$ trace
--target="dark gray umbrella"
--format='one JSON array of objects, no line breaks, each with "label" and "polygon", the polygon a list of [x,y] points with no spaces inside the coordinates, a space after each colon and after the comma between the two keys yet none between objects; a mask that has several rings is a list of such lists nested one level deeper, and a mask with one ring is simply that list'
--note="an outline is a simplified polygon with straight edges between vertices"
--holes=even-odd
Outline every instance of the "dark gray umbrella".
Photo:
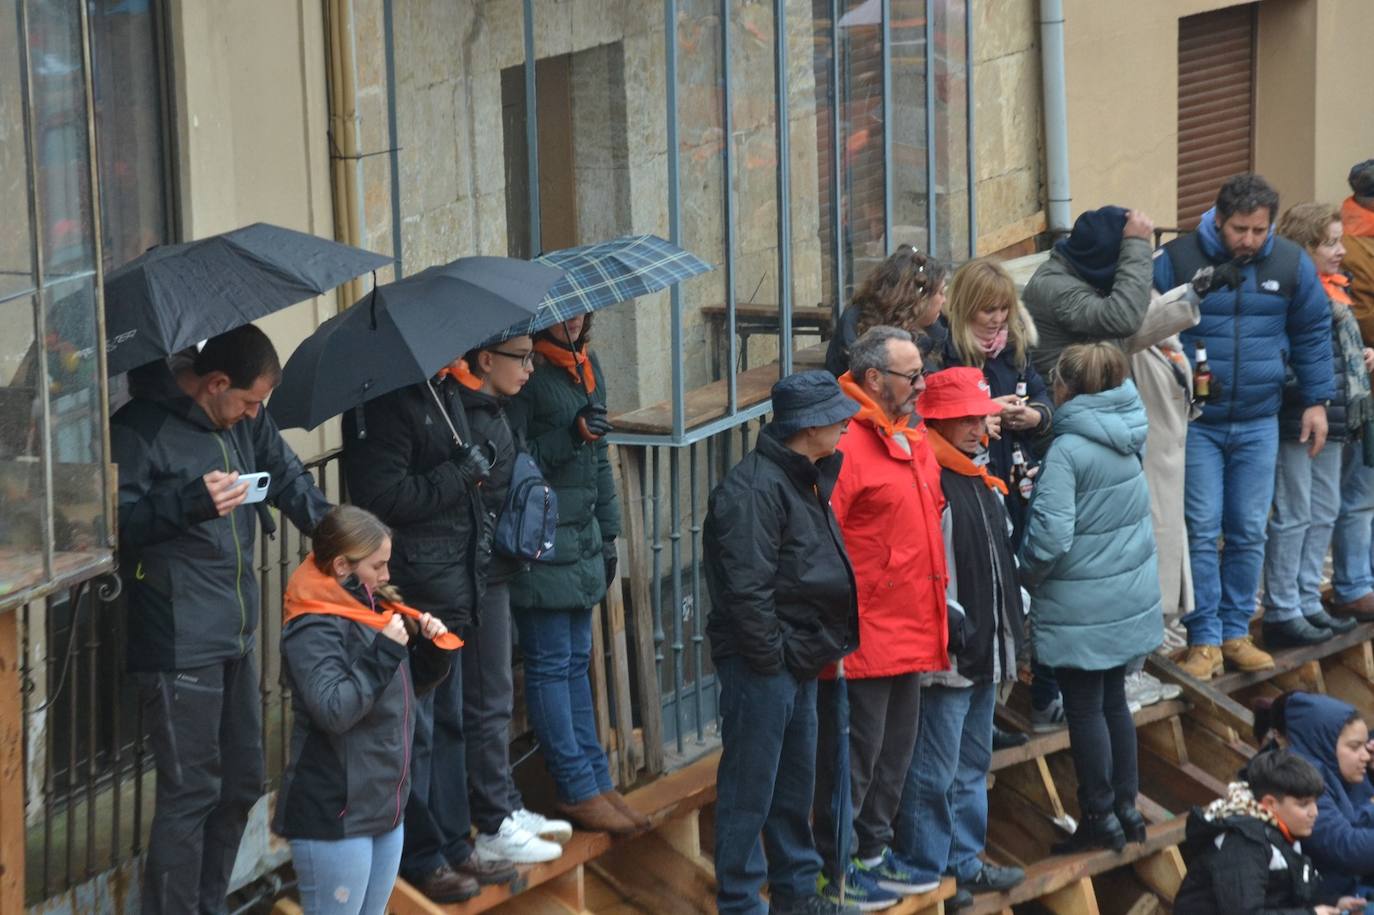
[{"label": "dark gray umbrella", "polygon": [[564,275],[561,269],[527,261],[500,257],[470,257],[427,269],[395,283],[383,285],[319,327],[297,348],[284,367],[283,378],[268,407],[280,427],[314,428],[327,419],[385,393],[424,380],[502,328],[531,317],[550,288]]},{"label": "dark gray umbrella", "polygon": [[308,234],[263,223],[258,223],[186,244],[157,246],[107,276],[104,289],[109,374],[116,374],[150,362],[324,292],[348,280],[392,263],[390,258]]}]

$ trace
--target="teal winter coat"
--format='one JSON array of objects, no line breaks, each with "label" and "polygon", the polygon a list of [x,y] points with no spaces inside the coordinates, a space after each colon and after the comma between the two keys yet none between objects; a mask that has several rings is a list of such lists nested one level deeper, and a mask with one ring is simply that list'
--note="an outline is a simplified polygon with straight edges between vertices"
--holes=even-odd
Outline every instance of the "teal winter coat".
[{"label": "teal winter coat", "polygon": [[1146,413],[1132,381],[1117,388],[1068,400],[1055,414],[1055,436],[1036,481],[1020,558],[1023,583],[1031,594],[1031,633],[1036,660],[1050,666],[1105,671],[1148,653],[1161,644],[1163,623],[1149,495],[1141,460],[1147,429]]},{"label": "teal winter coat", "polygon": [[[559,513],[553,560],[534,562],[511,582],[511,604],[516,607],[558,610],[579,610],[595,606],[605,595],[607,581],[602,541],[615,539],[621,531],[617,497],[605,442],[585,443],[570,431],[577,412],[587,404],[588,395],[567,371],[536,355],[534,372],[521,392],[506,404],[506,414],[517,436],[524,436],[525,448],[533,457],[557,495]],[[605,404],[605,381],[595,354],[589,359],[597,381],[592,399]]]}]

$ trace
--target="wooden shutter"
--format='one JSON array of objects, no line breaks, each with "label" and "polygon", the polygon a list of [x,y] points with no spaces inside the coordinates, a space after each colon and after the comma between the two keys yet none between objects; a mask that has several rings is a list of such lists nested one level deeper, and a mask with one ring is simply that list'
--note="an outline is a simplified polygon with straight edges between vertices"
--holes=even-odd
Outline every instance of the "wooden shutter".
[{"label": "wooden shutter", "polygon": [[1178,58],[1178,226],[1192,230],[1203,213],[1213,204],[1218,188],[1228,177],[1252,170],[1256,17],[1257,4],[1249,3],[1180,19]]}]

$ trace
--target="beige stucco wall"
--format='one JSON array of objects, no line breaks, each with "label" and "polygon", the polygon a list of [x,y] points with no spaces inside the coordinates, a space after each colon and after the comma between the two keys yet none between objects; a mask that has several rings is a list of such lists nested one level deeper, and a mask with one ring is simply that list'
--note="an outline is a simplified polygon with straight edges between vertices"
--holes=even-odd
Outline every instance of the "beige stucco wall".
[{"label": "beige stucco wall", "polygon": [[[1143,208],[1161,225],[1172,225],[1177,212],[1177,26],[1179,18],[1236,4],[1217,0],[1065,0],[1066,75],[1068,86],[1070,170],[1073,213],[1112,202]],[[1374,154],[1374,119],[1349,113],[1350,90],[1367,80],[1366,40],[1374,31],[1374,4],[1364,0],[1265,0],[1260,4],[1256,100],[1256,168],[1277,185],[1286,204],[1317,195],[1333,200],[1346,195],[1344,176],[1351,163]]]},{"label": "beige stucco wall", "polygon": [[[333,226],[326,127],[325,34],[321,4],[307,0],[236,0],[232,4],[208,0],[185,0],[171,5],[180,212],[185,238],[198,238],[261,220],[332,239]],[[334,295],[295,305],[258,323],[274,339],[283,360],[316,325],[337,310]],[[312,434],[290,432],[287,437],[303,456],[312,456],[324,450],[327,441],[324,429]]]}]

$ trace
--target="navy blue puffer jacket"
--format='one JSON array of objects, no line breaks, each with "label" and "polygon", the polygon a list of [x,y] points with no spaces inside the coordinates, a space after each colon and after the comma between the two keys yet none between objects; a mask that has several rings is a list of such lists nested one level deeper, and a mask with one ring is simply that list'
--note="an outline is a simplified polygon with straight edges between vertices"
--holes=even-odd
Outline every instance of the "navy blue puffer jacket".
[{"label": "navy blue puffer jacket", "polygon": [[[1296,253],[1296,277],[1268,278],[1264,263],[1278,252],[1292,259],[1294,244],[1275,235],[1272,231],[1255,260],[1241,268],[1244,281],[1241,290],[1219,289],[1202,297],[1200,323],[1181,334],[1189,360],[1193,358],[1197,339],[1205,342],[1211,370],[1220,385],[1218,397],[1205,405],[1200,422],[1216,423],[1274,417],[1279,411],[1286,372],[1290,363],[1301,389],[1304,406],[1330,401],[1334,394],[1330,306],[1309,256],[1299,249]],[[1194,236],[1207,264],[1221,264],[1231,260],[1210,208],[1203,216]],[[1154,287],[1167,291],[1191,276],[1176,276],[1172,253],[1185,250],[1194,242],[1186,236],[1167,243],[1154,259]]]}]

